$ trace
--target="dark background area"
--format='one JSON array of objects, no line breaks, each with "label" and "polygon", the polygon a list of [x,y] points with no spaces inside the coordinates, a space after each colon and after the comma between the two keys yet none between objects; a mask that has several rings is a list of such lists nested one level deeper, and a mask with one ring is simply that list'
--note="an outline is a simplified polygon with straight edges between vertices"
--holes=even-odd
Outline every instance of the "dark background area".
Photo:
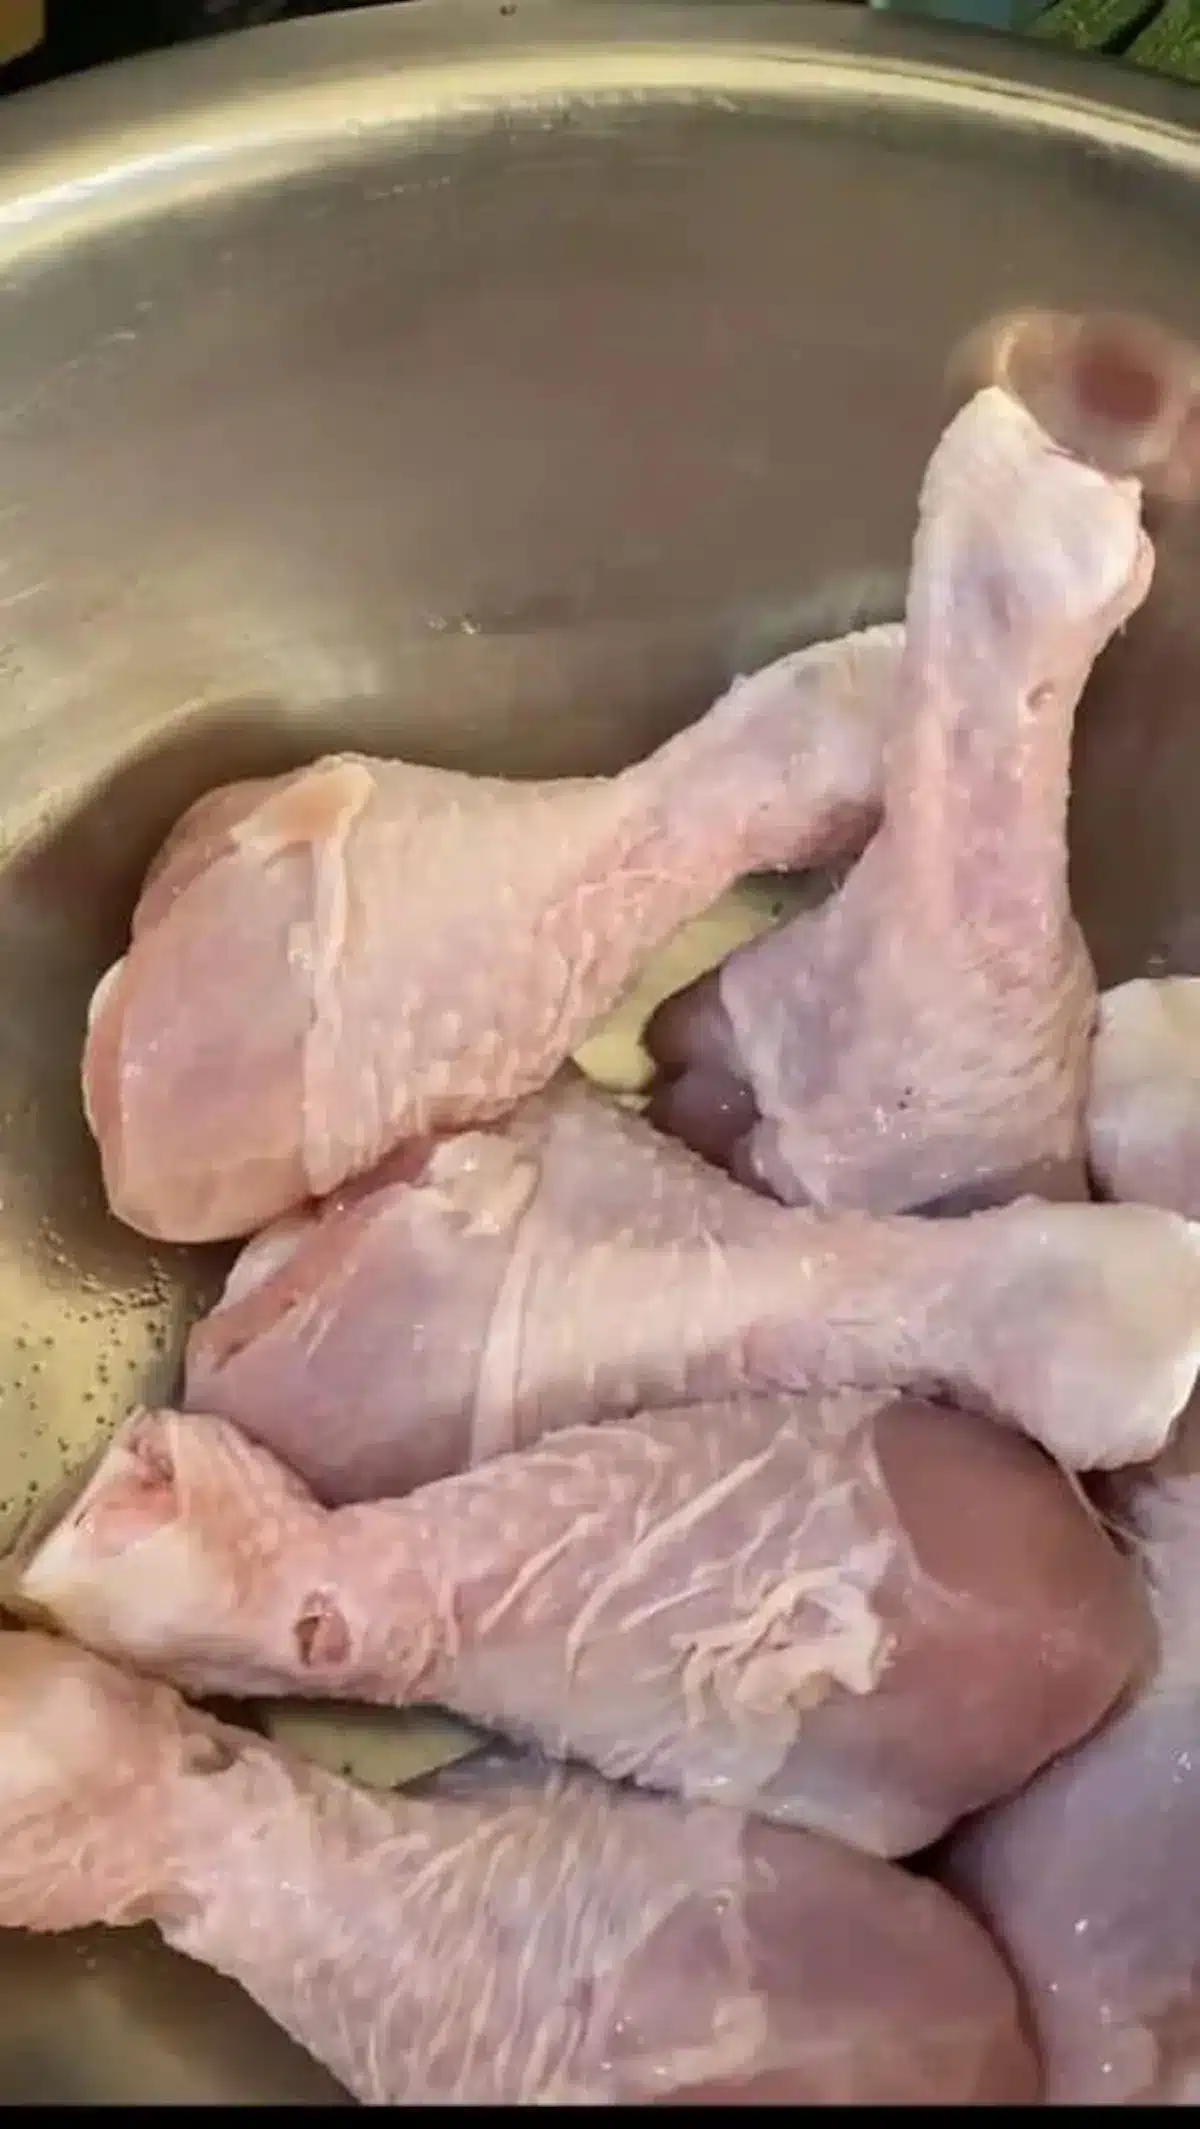
[{"label": "dark background area", "polygon": [[199,37],[303,15],[314,15],[356,5],[374,5],[376,0],[47,0],[45,37],[37,49],[0,70],[0,87],[16,89],[109,60]]},{"label": "dark background area", "polygon": [[[0,94],[140,51],[285,19],[377,4],[379,0],[46,0],[46,31],[38,47],[0,69]],[[1028,24],[1031,34],[1107,54],[1200,83],[1200,0],[875,0],[897,12],[993,24],[1002,19]]]}]

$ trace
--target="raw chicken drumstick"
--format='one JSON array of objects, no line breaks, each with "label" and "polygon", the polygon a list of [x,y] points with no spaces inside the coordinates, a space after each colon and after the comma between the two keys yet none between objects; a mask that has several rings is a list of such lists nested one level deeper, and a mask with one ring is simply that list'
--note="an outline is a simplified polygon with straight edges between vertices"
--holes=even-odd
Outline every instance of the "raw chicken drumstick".
[{"label": "raw chicken drumstick", "polygon": [[741,1401],[568,1431],[402,1500],[326,1510],[271,1456],[224,1421],[163,1411],[132,1417],[69,1512],[25,1561],[18,1596],[91,1647],[199,1694],[302,1695],[394,1705],[432,1704],[620,1780],[751,1811],[892,1856],[923,1849],[963,1815],[1006,1794],[1093,1728],[1147,1656],[1149,1627],[1136,1575],[1053,1466],[1022,1438],[928,1405],[847,1394],[821,1401]]},{"label": "raw chicken drumstick", "polygon": [[940,1888],[817,1837],[760,1824],[710,1806],[683,1807],[573,1775],[465,1770],[416,1797],[364,1793],[79,1650],[32,1632],[0,1634],[0,1925],[45,1931],[150,1920],[175,1948],[233,1978],[363,2103],[627,2103],[668,2098],[734,2102],[1028,2102],[1036,2097],[1036,2067],[1020,2028],[1014,1987],[987,1938]]},{"label": "raw chicken drumstick", "polygon": [[1161,1448],[1200,1371],[1200,1228],[1143,1207],[1045,1206],[1030,1202],[948,1223],[789,1211],[745,1190],[568,1071],[492,1129],[464,1133],[267,1232],[242,1253],[218,1308],[192,1332],[187,1359],[185,1405],[229,1417],[273,1450],[331,1504],[401,1493],[572,1424],[746,1392],[860,1386],[947,1396],[1017,1423],[1068,1467],[1113,1466],[1151,1457]]},{"label": "raw chicken drumstick", "polygon": [[519,784],[358,757],[331,758],[294,774],[211,793],[183,818],[150,874],[134,916],[130,948],[95,990],[84,1057],[84,1101],[114,1212],[141,1233],[182,1242],[244,1235],[309,1198],[323,1196],[404,1141],[492,1117],[547,1081],[658,946],[748,869],[811,864],[863,843],[878,818],[879,722],[894,701],[899,632],[888,627],[791,655],[735,686],[707,715],[642,762],[612,778]]},{"label": "raw chicken drumstick", "polygon": [[1159,1629],[1160,1653],[1152,1677],[1108,1728],[1036,1779],[1017,1799],[981,1817],[949,1846],[945,1877],[990,1924],[1024,1984],[1044,2050],[1048,2098],[1059,2104],[1133,2103],[1194,2104],[1200,2099],[1200,1401],[1155,1470],[1113,1481],[1107,1498],[1145,1568]]},{"label": "raw chicken drumstick", "polygon": [[990,343],[996,377],[960,411],[933,454],[921,498],[894,715],[887,725],[883,826],[838,892],[823,905],[734,953],[721,968],[659,1007],[647,1045],[665,1073],[651,1109],[657,1121],[782,1201],[891,1211],[980,1205],[1020,1194],[1084,1196],[1086,1068],[1096,1006],[1093,970],[1069,904],[1066,826],[1073,716],[1094,659],[1146,596],[1154,557],[1140,522],[1140,475],[1157,478],[1181,460],[1184,427],[1200,405],[1194,352],[1136,323],[1031,319]]},{"label": "raw chicken drumstick", "polygon": [[1200,977],[1131,981],[1102,996],[1093,1053],[1088,1114],[1089,1158],[1093,1180],[1106,1197],[1164,1207],[1200,1221]]}]

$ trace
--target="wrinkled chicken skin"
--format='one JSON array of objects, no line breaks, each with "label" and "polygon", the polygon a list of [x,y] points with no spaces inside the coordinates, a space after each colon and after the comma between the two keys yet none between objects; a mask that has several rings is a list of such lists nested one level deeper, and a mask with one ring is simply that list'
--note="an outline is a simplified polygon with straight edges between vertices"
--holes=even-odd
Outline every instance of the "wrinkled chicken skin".
[{"label": "wrinkled chicken skin", "polygon": [[1162,1207],[1200,1220],[1200,977],[1134,980],[1103,995],[1093,1051],[1088,1117],[1089,1157],[1094,1184],[1106,1197]]},{"label": "wrinkled chicken skin", "polygon": [[1121,1714],[1094,1738],[1040,1776],[1015,1800],[983,1816],[950,1843],[942,1875],[987,1922],[1015,1965],[1041,2037],[1049,2099],[1058,2104],[1126,2103],[1196,2104],[1200,2097],[1200,1403],[1154,1472],[1110,1481],[1106,1499],[1145,1569],[1162,1646],[1153,1673]]},{"label": "wrinkled chicken skin", "polygon": [[1092,968],[1069,904],[1066,825],[1073,715],[1095,657],[1146,596],[1153,554],[1140,522],[1140,477],[1184,493],[1197,413],[1195,353],[1137,323],[1032,318],[985,333],[974,351],[975,380],[985,384],[943,435],[925,479],[913,556],[895,717],[887,727],[883,828],[830,901],[751,944],[658,1010],[647,1039],[663,1075],[651,1110],[658,1122],[782,1201],[889,1211],[977,1206],[1033,1190],[1044,1196],[1083,1196],[1088,1048],[1096,1009]]},{"label": "wrinkled chicken skin", "polygon": [[1036,2096],[1036,2068],[1019,2026],[1014,1986],[984,1935],[939,1888],[813,1836],[775,1829],[708,1806],[682,1807],[575,1776],[516,1769],[411,1797],[368,1794],[188,1707],[169,1689],[127,1676],[92,1655],[36,1633],[0,1634],[0,1925],[48,1931],[149,1919],[177,1949],[233,1978],[363,2103],[624,2103],[653,2099],[877,2102],[1028,2101]]},{"label": "wrinkled chicken skin", "polygon": [[563,1432],[528,1450],[400,1500],[326,1511],[284,1467],[222,1420],[163,1412],[135,1416],[107,1453],[80,1500],[25,1564],[20,1596],[90,1646],[200,1694],[303,1695],[395,1705],[432,1704],[611,1778],[758,1812],[889,1856],[915,1852],[1089,1732],[1146,1656],[1149,1629],[1135,1574],[1049,1461],[1018,1437],[932,1406],[845,1394],[828,1400],[737,1402]]},{"label": "wrinkled chicken skin", "polygon": [[816,863],[865,841],[878,817],[879,723],[893,704],[899,630],[883,628],[794,654],[735,686],[696,724],[617,777],[521,784],[357,757],[330,758],[294,774],[214,792],[183,818],[151,873],[134,916],[130,948],[95,990],[84,1058],[84,1098],[112,1209],[130,1226],[161,1240],[200,1241],[243,1235],[366,1170],[399,1143],[494,1116],[546,1081],[662,942],[747,870]]},{"label": "wrinkled chicken skin", "polygon": [[1112,1467],[1152,1457],[1162,1446],[1200,1371],[1200,1228],[1143,1207],[1046,1206],[1030,1202],[950,1223],[788,1211],[737,1185],[569,1072],[495,1128],[442,1142],[419,1172],[382,1173],[320,1209],[270,1229],[241,1254],[222,1302],[191,1334],[184,1404],[231,1418],[286,1461],[329,1504],[396,1494],[527,1444],[562,1426],[743,1393],[855,1386],[946,1396],[1017,1424],[1070,1468]]}]

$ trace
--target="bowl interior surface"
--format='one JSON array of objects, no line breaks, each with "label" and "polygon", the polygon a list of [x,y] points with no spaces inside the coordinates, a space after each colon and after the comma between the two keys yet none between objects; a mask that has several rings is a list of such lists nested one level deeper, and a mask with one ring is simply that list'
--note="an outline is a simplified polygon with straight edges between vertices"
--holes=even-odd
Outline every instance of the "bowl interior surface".
[{"label": "bowl interior surface", "polygon": [[[819,9],[588,9],[552,34],[538,8],[456,29],[460,10],[421,7],[322,20],[185,51],[16,101],[0,189],[0,1530],[62,1476],[135,1401],[169,1393],[185,1328],[222,1273],[221,1253],[150,1250],[107,1217],[79,1102],[78,1062],[89,989],[122,944],[142,871],[172,819],[206,787],[346,746],[519,776],[607,770],[639,755],[706,704],[739,660],[836,629],[858,602],[897,611],[920,470],[943,417],[944,357],[963,329],[1010,301],[1144,308],[1200,338],[1200,139],[1169,92],[1035,54],[1018,82],[989,40],[927,39]],[[1105,982],[1150,968],[1200,972],[1200,538],[1185,516],[1164,522],[1152,602],[1097,674],[1080,719],[1072,829],[1077,901]],[[129,1932],[60,1942],[0,1938],[0,2099],[321,2101],[336,2089],[235,1990]]]}]

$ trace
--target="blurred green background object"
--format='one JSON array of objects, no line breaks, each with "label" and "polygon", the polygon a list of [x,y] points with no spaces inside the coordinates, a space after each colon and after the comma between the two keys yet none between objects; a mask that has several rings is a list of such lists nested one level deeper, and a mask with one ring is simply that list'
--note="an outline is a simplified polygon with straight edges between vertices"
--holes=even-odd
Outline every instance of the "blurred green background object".
[{"label": "blurred green background object", "polygon": [[885,11],[1018,32],[1121,59],[1200,84],[1200,0],[868,0],[871,5]]},{"label": "blurred green background object", "polygon": [[879,10],[999,29],[1020,30],[1029,27],[1046,5],[1046,0],[869,0]]}]

